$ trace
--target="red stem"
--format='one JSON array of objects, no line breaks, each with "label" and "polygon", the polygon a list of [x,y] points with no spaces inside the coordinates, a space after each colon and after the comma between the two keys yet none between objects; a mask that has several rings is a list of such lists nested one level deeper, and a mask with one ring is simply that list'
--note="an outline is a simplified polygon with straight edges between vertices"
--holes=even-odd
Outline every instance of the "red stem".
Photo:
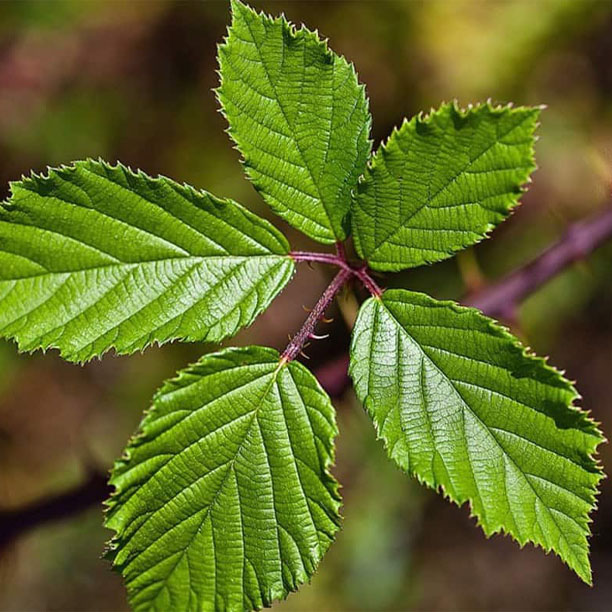
[{"label": "red stem", "polygon": [[372,295],[377,298],[381,296],[383,291],[370,275],[367,265],[362,265],[359,267],[353,266],[347,261],[343,243],[336,242],[337,254],[313,252],[291,251],[290,256],[295,262],[312,262],[323,263],[336,266],[348,272],[359,280]]},{"label": "red stem", "polygon": [[[593,219],[582,221],[571,227],[563,238],[530,263],[506,277],[491,287],[480,292],[463,303],[479,306],[489,316],[505,310],[508,303],[516,304],[537,290],[553,276],[577,259],[585,257],[612,237],[612,206]],[[13,510],[0,510],[0,549],[12,540],[40,524],[70,516],[90,506],[99,504],[110,494],[104,478],[94,476],[87,481],[51,500],[43,500],[25,508]],[[340,396],[351,383],[347,373],[349,358],[346,353],[333,358],[313,371],[325,389],[334,396]],[[338,254],[291,253],[294,261],[317,261],[339,266],[344,269],[350,267],[342,261]]]},{"label": "red stem", "polygon": [[362,283],[374,298],[379,298],[382,296],[383,291],[374,280],[369,273],[368,266],[364,266],[358,269],[353,269],[354,274]]},{"label": "red stem", "polygon": [[302,351],[304,346],[309,339],[312,338],[317,324],[324,316],[326,310],[337,294],[354,272],[348,267],[343,268],[336,275],[319,300],[311,311],[301,328],[289,343],[282,355],[282,360],[286,362],[291,361],[297,357]]},{"label": "red stem", "polygon": [[291,251],[290,256],[295,262],[315,262],[333,265],[346,269],[351,269],[346,260],[337,254],[313,252]]}]

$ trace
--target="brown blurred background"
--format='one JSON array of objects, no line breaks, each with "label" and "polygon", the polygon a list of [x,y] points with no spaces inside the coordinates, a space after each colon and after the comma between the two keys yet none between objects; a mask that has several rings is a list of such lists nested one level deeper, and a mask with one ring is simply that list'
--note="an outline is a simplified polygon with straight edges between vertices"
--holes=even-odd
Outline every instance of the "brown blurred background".
[{"label": "brown blurred background", "polygon": [[[370,95],[375,146],[405,117],[455,97],[463,104],[488,99],[549,106],[542,117],[537,156],[540,167],[522,208],[490,240],[454,260],[389,278],[385,283],[428,291],[437,297],[458,298],[523,263],[560,235],[568,224],[610,205],[612,178],[612,3],[573,0],[410,2],[302,1],[255,2],[256,6],[319,29],[334,49],[353,60]],[[235,199],[272,218],[254,190],[243,177],[237,153],[231,146],[211,88],[217,84],[215,51],[229,18],[227,2],[19,0],[0,2],[0,200],[8,194],[8,182],[28,172],[90,156],[120,161],[153,174],[160,173]],[[612,610],[612,493],[606,480],[593,526],[592,552],[595,586],[588,589],[556,558],[498,536],[487,542],[465,508],[458,509],[412,481],[388,462],[351,390],[336,399],[341,431],[336,472],[343,484],[345,526],[311,583],[279,606],[287,610]],[[161,381],[211,348],[198,345],[169,345],[129,357],[105,357],[82,368],[62,362],[55,354],[18,355],[13,344],[0,342],[0,508],[17,508],[79,485],[91,470],[106,471],[118,455]],[[525,302],[512,327],[529,344],[578,381],[584,404],[610,433],[612,422],[612,243],[557,277]],[[125,610],[123,583],[99,557],[108,534],[101,526],[101,507],[96,505],[74,517],[33,529],[0,551],[0,610]],[[295,331],[329,278],[330,269],[304,267],[270,310],[232,342],[285,346],[287,332]],[[346,349],[356,301],[345,295],[331,329],[332,338],[309,349],[313,368]],[[319,248],[274,218],[288,234],[294,249]],[[603,462],[612,468],[611,450],[603,447]]]}]

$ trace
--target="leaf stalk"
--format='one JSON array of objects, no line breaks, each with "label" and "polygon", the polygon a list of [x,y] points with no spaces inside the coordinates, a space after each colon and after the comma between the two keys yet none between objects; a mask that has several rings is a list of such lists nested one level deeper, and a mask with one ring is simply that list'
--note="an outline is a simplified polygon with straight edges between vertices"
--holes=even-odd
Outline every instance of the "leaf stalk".
[{"label": "leaf stalk", "polygon": [[353,270],[347,266],[341,268],[333,279],[309,314],[301,328],[291,340],[282,355],[281,361],[285,363],[293,360],[300,354],[302,354],[306,342],[313,337],[317,324],[324,318],[326,310],[341,289],[345,284],[353,275]]},{"label": "leaf stalk", "polygon": [[315,252],[295,251],[290,252],[290,257],[297,262],[316,262],[336,266],[348,272],[360,281],[365,288],[369,291],[371,295],[377,298],[381,296],[383,291],[374,280],[371,275],[368,266],[364,264],[358,265],[352,264],[347,260],[343,244],[339,243],[336,244],[337,254]]}]

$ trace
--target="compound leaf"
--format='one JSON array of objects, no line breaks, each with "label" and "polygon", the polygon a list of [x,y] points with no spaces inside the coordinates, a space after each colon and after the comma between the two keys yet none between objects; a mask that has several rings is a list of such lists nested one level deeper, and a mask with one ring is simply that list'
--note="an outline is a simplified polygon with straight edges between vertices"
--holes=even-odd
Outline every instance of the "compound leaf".
[{"label": "compound leaf", "polygon": [[333,440],[337,432],[334,408],[314,377],[298,362],[283,363],[275,350],[251,346],[208,355],[161,388],[138,433],[129,444],[124,459],[116,464],[110,482],[117,488],[109,503],[106,526],[117,531],[108,554],[127,582],[130,603],[135,610],[237,610],[259,608],[285,596],[311,576],[340,525],[338,485],[328,471],[333,459]]},{"label": "compound leaf", "polygon": [[33,176],[12,184],[12,199],[0,206],[0,335],[16,340],[22,350],[57,347],[68,360],[84,361],[113,348],[120,353],[133,352],[153,343],[176,339],[217,342],[253,321],[289,281],[294,269],[285,239],[274,227],[230,200],[223,200],[164,178],[153,179],[142,173],[135,174],[121,165],[111,166],[102,162],[88,161],[49,171],[48,176]]},{"label": "compound leaf", "polygon": [[434,262],[450,257],[454,252],[480,241],[497,224],[505,218],[518,201],[524,184],[535,167],[533,147],[539,108],[494,107],[487,103],[464,111],[453,104],[446,104],[428,116],[417,116],[402,125],[375,154],[358,188],[352,211],[354,240],[357,251],[374,269],[392,271]]},{"label": "compound leaf", "polygon": [[297,30],[282,17],[274,19],[256,12],[238,1],[232,2],[232,21],[227,41],[219,47],[221,83],[217,93],[230,127],[229,131],[243,156],[247,173],[264,198],[279,215],[315,240],[330,243],[344,239],[347,234],[351,194],[370,154],[369,132],[371,120],[364,88],[358,82],[354,67],[343,58],[332,52],[316,34],[303,27]]},{"label": "compound leaf", "polygon": [[350,368],[357,394],[369,412],[392,460],[432,488],[438,488],[459,505],[467,501],[487,535],[505,530],[522,545],[528,541],[555,552],[584,580],[590,583],[591,573],[588,552],[589,519],[602,473],[593,456],[602,436],[594,422],[579,408],[572,406],[578,395],[572,384],[543,360],[527,353],[513,336],[478,311],[403,290],[391,290],[363,305],[353,332]]}]

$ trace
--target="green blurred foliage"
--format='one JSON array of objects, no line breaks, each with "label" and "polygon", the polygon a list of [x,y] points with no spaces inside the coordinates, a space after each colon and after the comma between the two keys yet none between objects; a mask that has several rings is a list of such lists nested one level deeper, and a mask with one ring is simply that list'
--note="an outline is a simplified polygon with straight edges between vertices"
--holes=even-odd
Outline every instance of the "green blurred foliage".
[{"label": "green blurred foliage", "polygon": [[[464,104],[489,98],[521,104],[546,104],[536,155],[540,167],[520,209],[492,237],[457,259],[396,275],[388,283],[455,299],[525,262],[562,234],[567,224],[609,205],[612,180],[612,3],[604,0],[305,1],[255,1],[258,7],[319,29],[335,49],[353,61],[370,94],[376,146],[402,118],[455,98]],[[141,2],[11,0],[0,2],[0,200],[8,195],[8,182],[27,172],[89,156],[116,160],[236,199],[269,218],[273,217],[244,177],[212,91],[217,83],[215,52],[228,21],[228,3],[160,0]],[[398,472],[387,460],[363,411],[350,392],[337,402],[341,432],[336,473],[343,484],[345,527],[310,585],[281,605],[288,610],[604,610],[612,608],[612,496],[606,482],[593,528],[594,589],[585,588],[557,560],[531,548],[521,551],[505,537],[486,541],[465,508],[458,510]],[[160,382],[208,349],[200,345],[170,345],[130,357],[106,357],[81,368],[63,363],[53,353],[19,357],[12,344],[0,344],[0,507],[16,507],[79,483],[92,465],[104,471],[121,451]],[[564,273],[528,299],[510,324],[525,341],[578,381],[585,405],[610,432],[612,347],[612,249],[610,245]],[[0,610],[119,610],[126,606],[121,581],[99,557],[107,535],[101,527],[101,509],[94,508],[77,518],[41,527],[0,552]],[[235,340],[281,347],[305,317],[300,304],[313,305],[331,271],[304,267],[268,313]],[[338,316],[329,341],[312,346],[310,365],[316,367],[328,354],[343,351],[349,339],[347,330]],[[314,246],[307,239],[274,218],[297,250]],[[603,448],[603,462],[612,465],[609,449]]]}]

